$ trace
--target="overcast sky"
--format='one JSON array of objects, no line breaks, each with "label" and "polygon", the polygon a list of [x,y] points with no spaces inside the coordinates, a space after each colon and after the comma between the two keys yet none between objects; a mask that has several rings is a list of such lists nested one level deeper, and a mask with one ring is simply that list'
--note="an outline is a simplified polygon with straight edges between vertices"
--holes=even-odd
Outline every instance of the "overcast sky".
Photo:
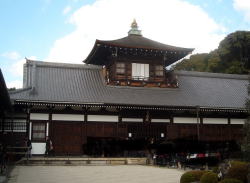
[{"label": "overcast sky", "polygon": [[190,48],[195,48],[194,53],[199,53],[208,52],[216,48],[221,40],[228,34],[237,30],[250,30],[250,0],[59,0],[0,0],[0,67],[3,73],[8,87],[22,87],[22,67],[26,57],[31,59],[54,62],[81,63],[91,50],[96,39],[109,40],[125,37],[130,28],[130,25],[134,18],[136,19],[143,36],[166,44]]}]

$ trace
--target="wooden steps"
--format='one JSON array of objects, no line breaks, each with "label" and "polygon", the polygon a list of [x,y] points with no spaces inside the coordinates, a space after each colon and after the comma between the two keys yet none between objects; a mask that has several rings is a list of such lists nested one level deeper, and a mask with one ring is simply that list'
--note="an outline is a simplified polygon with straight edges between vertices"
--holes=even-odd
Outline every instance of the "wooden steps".
[{"label": "wooden steps", "polygon": [[25,158],[24,158],[17,164],[28,165],[58,165],[56,166],[65,165],[145,165],[148,163],[147,158],[96,158],[76,157],[33,157],[28,160]]}]

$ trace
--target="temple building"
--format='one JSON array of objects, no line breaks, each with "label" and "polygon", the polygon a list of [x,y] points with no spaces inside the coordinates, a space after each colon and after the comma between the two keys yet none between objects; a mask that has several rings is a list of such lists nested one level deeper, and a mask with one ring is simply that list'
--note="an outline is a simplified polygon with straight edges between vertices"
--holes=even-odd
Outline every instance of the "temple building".
[{"label": "temple building", "polygon": [[138,28],[137,24],[134,20],[126,37],[120,39],[109,41],[96,40],[93,48],[83,64],[72,64],[37,61],[27,59],[24,65],[23,88],[9,93],[13,106],[13,110],[2,118],[6,127],[1,129],[19,138],[26,136],[32,140],[32,154],[45,154],[45,137],[49,136],[53,142],[56,155],[70,155],[107,156],[113,157],[122,156],[144,156],[152,150],[162,153],[181,152],[220,151],[226,149],[237,150],[236,144],[242,140],[242,127],[247,114],[245,107],[245,102],[247,95],[248,75],[239,75],[166,70],[167,67],[191,53],[194,49],[177,47],[164,44],[151,40],[143,36]]}]

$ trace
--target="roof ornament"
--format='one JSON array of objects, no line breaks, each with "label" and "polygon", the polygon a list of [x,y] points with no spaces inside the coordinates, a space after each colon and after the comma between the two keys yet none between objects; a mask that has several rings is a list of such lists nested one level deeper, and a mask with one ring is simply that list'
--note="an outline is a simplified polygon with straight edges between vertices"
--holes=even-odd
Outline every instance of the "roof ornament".
[{"label": "roof ornament", "polygon": [[136,20],[134,19],[131,25],[131,29],[129,30],[128,35],[137,35],[142,36],[141,32],[142,31],[138,29],[138,26]]}]

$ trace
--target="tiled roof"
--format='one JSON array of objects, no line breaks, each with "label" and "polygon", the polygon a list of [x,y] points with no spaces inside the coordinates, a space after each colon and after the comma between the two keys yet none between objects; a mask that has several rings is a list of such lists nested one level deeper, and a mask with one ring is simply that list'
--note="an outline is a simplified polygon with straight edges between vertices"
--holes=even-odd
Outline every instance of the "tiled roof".
[{"label": "tiled roof", "polygon": [[139,48],[149,49],[153,49],[171,51],[181,51],[190,52],[194,50],[190,48],[185,48],[177,47],[169,45],[164,44],[147,38],[142,36],[136,35],[129,35],[125,37],[120,39],[107,41],[101,40],[97,40],[97,43],[102,44],[117,46],[124,47],[132,48],[136,48],[141,49]]},{"label": "tiled roof", "polygon": [[9,110],[11,108],[11,104],[9,94],[7,90],[7,89],[3,75],[1,71],[1,68],[0,70],[0,109],[3,110],[1,109],[5,110]]},{"label": "tiled roof", "polygon": [[[108,86],[105,83],[101,73],[101,67],[97,66],[80,64],[66,64],[52,63],[33,61],[28,61],[26,64],[26,74],[25,85],[27,89],[14,91],[10,93],[10,98],[18,100],[38,101],[59,102],[86,103],[124,104],[128,105],[177,106],[192,106],[234,108],[244,108],[245,101],[247,97],[248,76],[244,75],[219,74],[215,73],[207,73],[183,71],[176,72],[179,83],[179,88],[156,88]],[[32,78],[27,78],[32,75]]]},{"label": "tiled roof", "polygon": [[114,40],[104,41],[106,40],[96,40],[95,44],[92,50],[84,61],[85,63],[90,64],[100,65],[104,65],[107,55],[111,54],[112,51],[106,48],[116,47],[117,48],[129,50],[136,50],[140,51],[145,50],[148,52],[154,50],[155,55],[161,54],[163,55],[167,55],[168,59],[166,63],[165,62],[166,66],[167,66],[179,60],[189,54],[195,49],[191,48],[187,48],[177,47],[161,43],[147,38],[139,35],[129,35],[125,37],[120,39]]}]

